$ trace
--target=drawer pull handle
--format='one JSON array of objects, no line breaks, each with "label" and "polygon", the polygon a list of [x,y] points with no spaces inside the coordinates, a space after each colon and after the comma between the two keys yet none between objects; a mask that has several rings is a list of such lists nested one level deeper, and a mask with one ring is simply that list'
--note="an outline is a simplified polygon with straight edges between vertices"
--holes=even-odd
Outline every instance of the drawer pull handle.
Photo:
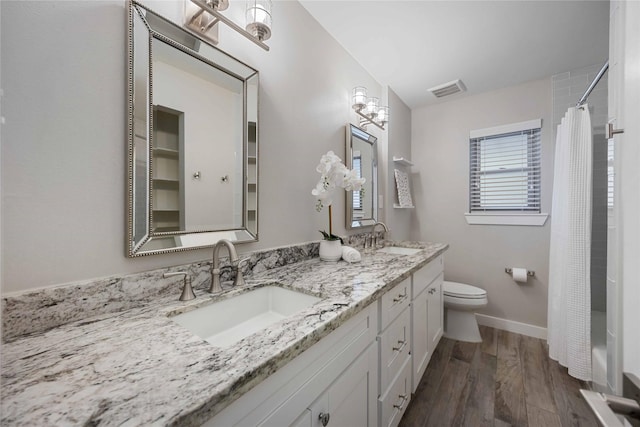
[{"label": "drawer pull handle", "polygon": [[405,395],[399,395],[399,397],[401,400],[399,405],[395,404],[394,403],[393,407],[399,409],[397,410],[402,410],[403,407],[405,402],[407,401],[407,396]]},{"label": "drawer pull handle", "polygon": [[320,413],[319,415],[319,419],[324,427],[325,427],[328,425],[330,418],[330,414],[328,413]]},{"label": "drawer pull handle", "polygon": [[401,294],[397,296],[399,297],[393,299],[394,304],[395,303],[403,301],[407,296],[407,295],[406,291],[405,294]]},{"label": "drawer pull handle", "polygon": [[398,347],[392,347],[392,350],[395,351],[401,351],[404,347],[406,345],[406,341],[401,341],[400,339],[397,343],[401,345]]}]

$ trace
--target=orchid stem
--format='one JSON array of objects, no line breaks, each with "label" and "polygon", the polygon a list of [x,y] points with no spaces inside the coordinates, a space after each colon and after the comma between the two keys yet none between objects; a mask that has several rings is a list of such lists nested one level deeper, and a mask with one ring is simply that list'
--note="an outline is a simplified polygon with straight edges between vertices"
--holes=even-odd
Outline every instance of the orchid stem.
[{"label": "orchid stem", "polygon": [[330,205],[328,206],[329,220],[329,234],[331,238],[332,234],[332,206]]}]

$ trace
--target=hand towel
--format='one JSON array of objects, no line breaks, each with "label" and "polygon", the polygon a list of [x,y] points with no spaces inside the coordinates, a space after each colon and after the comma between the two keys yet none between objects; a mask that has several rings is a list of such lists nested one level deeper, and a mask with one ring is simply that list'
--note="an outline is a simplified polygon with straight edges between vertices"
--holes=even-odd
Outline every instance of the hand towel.
[{"label": "hand towel", "polygon": [[353,263],[361,261],[361,255],[355,248],[347,246],[343,246],[342,251],[342,258],[346,261],[350,263]]}]

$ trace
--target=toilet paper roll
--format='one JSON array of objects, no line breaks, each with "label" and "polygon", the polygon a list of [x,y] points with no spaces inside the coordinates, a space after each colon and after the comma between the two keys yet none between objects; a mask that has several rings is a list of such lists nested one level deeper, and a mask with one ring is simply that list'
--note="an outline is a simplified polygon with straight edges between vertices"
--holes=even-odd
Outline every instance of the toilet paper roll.
[{"label": "toilet paper roll", "polygon": [[526,283],[528,274],[527,269],[525,268],[514,267],[513,269],[512,267],[512,276],[514,281],[520,283]]}]

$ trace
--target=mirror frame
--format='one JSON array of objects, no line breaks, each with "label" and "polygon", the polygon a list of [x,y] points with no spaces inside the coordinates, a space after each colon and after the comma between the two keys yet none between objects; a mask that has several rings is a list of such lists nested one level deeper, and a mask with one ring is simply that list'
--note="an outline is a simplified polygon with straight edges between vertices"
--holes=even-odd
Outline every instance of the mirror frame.
[{"label": "mirror frame", "polygon": [[353,170],[353,138],[355,137],[362,141],[371,145],[372,153],[372,213],[371,218],[353,219],[353,192],[349,191],[346,192],[346,229],[350,230],[365,227],[372,226],[377,222],[378,214],[378,205],[377,201],[378,187],[378,166],[377,143],[377,138],[358,127],[349,123],[346,127],[346,159],[348,168]]},{"label": "mirror frame", "polygon": [[[190,30],[181,27],[134,0],[127,0],[127,55],[128,59],[127,78],[128,125],[127,206],[126,256],[131,257],[177,252],[214,246],[220,239],[228,239],[235,243],[241,243],[258,241],[258,208],[259,98],[259,75],[258,71],[220,50]],[[243,82],[242,165],[242,227],[222,230],[174,231],[155,232],[152,228],[153,218],[153,167],[152,163],[153,137],[153,58],[152,43],[155,38]],[[149,45],[142,48],[147,61],[147,72],[145,84],[136,84],[135,55],[136,25],[146,27]],[[143,212],[138,213],[138,220],[142,216],[146,217],[144,228],[136,233],[136,161],[146,161],[146,183],[137,183],[145,191]],[[134,118],[136,108],[134,96],[142,91],[146,98],[146,105],[136,107],[145,110],[146,122],[141,123]],[[255,124],[248,119],[248,94],[250,85],[255,85]],[[253,190],[251,194],[255,201],[254,217],[249,230],[249,183]],[[249,153],[249,126],[255,127],[255,155]],[[136,158],[136,139],[145,143],[145,151],[140,158]],[[249,156],[255,169],[255,182],[248,183],[249,167]],[[184,40],[192,41],[195,46],[186,46]],[[205,49],[203,53],[197,53],[194,49]],[[135,133],[141,130],[142,138]]]}]

